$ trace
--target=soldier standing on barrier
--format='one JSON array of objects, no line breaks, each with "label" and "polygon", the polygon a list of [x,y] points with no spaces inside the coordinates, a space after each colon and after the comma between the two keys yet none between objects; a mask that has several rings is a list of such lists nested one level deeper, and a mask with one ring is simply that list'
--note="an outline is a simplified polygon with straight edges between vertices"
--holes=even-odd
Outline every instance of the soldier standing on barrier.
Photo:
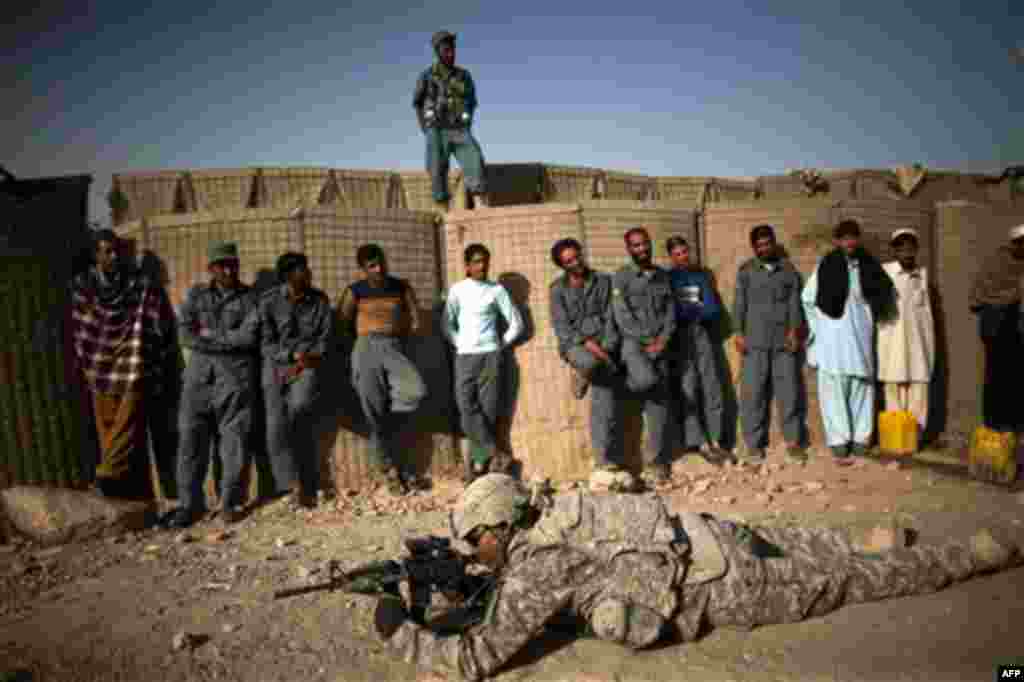
[{"label": "soldier standing on barrier", "polygon": [[450,197],[448,186],[449,159],[453,153],[464,173],[466,188],[472,195],[475,207],[487,207],[485,165],[481,149],[471,130],[474,115],[478,104],[474,82],[468,70],[455,65],[456,35],[446,31],[439,31],[432,36],[431,43],[436,56],[436,62],[421,74],[416,83],[413,104],[420,127],[426,138],[426,168],[431,175],[433,200],[442,208],[447,208]]},{"label": "soldier standing on barrier", "polygon": [[666,240],[666,250],[673,264],[670,275],[675,301],[677,320],[677,329],[673,351],[676,362],[679,379],[681,423],[683,430],[683,446],[689,449],[703,451],[709,462],[720,463],[731,455],[721,446],[724,422],[724,400],[709,329],[720,318],[722,306],[709,273],[692,262],[690,247],[686,240],[678,235]]},{"label": "soldier standing on barrier", "polygon": [[[490,470],[506,470],[512,465],[508,453],[499,453],[496,441],[496,426],[503,386],[505,351],[523,332],[523,320],[505,288],[487,278],[491,253],[481,244],[471,244],[463,251],[467,277],[450,288],[444,310],[444,333],[455,347],[455,392],[463,432],[470,441],[470,451],[464,479],[468,482]],[[497,327],[499,318],[504,318],[508,328],[503,335],[499,336]]]},{"label": "soldier standing on barrier", "polygon": [[400,461],[397,446],[403,423],[417,408],[428,392],[419,371],[406,355],[407,336],[418,332],[420,327],[418,303],[412,286],[404,280],[389,275],[385,253],[378,244],[365,244],[357,250],[356,259],[365,276],[345,289],[338,307],[343,334],[356,337],[352,355],[352,381],[371,429],[370,440],[372,463],[392,495],[400,495],[419,485],[410,461]]},{"label": "soldier standing on barrier", "polygon": [[408,663],[477,681],[493,674],[544,632],[544,625],[557,616],[570,616],[600,639],[640,650],[674,635],[689,643],[710,627],[751,628],[762,625],[794,622],[829,613],[844,605],[932,592],[986,571],[1002,570],[1016,563],[1017,546],[985,528],[964,541],[949,540],[937,545],[907,547],[905,530],[892,523],[877,527],[869,534],[801,527],[769,528],[752,527],[693,512],[672,516],[657,495],[594,494],[578,491],[555,495],[528,490],[508,475],[491,474],[476,480],[463,493],[449,517],[452,536],[475,547],[477,560],[493,570],[497,584],[483,621],[455,635],[443,636],[413,619],[401,598],[379,600],[372,626],[391,651]]},{"label": "soldier standing on barrier", "polygon": [[747,461],[760,462],[766,458],[765,448],[768,444],[772,396],[779,406],[782,420],[782,431],[787,444],[787,455],[797,462],[806,462],[807,455],[803,445],[805,417],[805,404],[799,354],[804,319],[801,301],[801,277],[788,258],[782,256],[777,245],[774,230],[770,225],[758,225],[751,230],[750,240],[755,256],[742,264],[737,274],[733,316],[736,333],[734,343],[742,358],[740,411]]},{"label": "soldier standing on barrier", "polygon": [[564,273],[550,286],[550,314],[552,326],[558,341],[559,355],[569,365],[572,376],[572,390],[575,398],[582,399],[590,388],[591,394],[590,436],[594,457],[591,485],[597,488],[605,487],[618,490],[633,489],[632,475],[622,469],[618,454],[613,452],[621,425],[616,390],[618,367],[612,355],[618,352],[619,340],[617,329],[611,322],[612,276],[593,271],[584,262],[582,245],[574,239],[567,238],[556,241],[551,250],[551,259]]},{"label": "soldier standing on barrier", "polygon": [[333,329],[333,316],[327,294],[311,286],[312,276],[305,254],[288,252],[278,258],[276,269],[280,284],[264,293],[259,301],[258,320],[263,360],[262,379],[267,416],[267,444],[276,495],[293,493],[293,500],[299,507],[315,507],[319,475],[319,454],[315,432],[317,424],[315,408],[320,392],[320,366],[328,349]]},{"label": "soldier standing on barrier", "polygon": [[221,482],[221,520],[232,524],[243,518],[243,492],[241,482],[253,420],[253,407],[256,400],[258,362],[256,352],[258,344],[256,308],[258,300],[251,287],[238,281],[239,261],[237,245],[230,242],[216,242],[208,250],[208,266],[211,277],[210,284],[193,286],[180,310],[178,324],[181,343],[192,351],[185,373],[179,416],[178,486],[181,506],[170,516],[168,525],[173,528],[187,528],[202,516],[206,505],[202,488],[210,461],[211,437],[216,432],[223,471]]},{"label": "soldier standing on barrier", "polygon": [[612,322],[622,339],[621,358],[626,374],[626,388],[642,397],[644,401],[644,419],[647,432],[647,451],[645,455],[645,473],[657,483],[670,479],[670,414],[672,407],[668,348],[676,328],[676,315],[671,282],[667,272],[653,264],[651,239],[643,227],[633,227],[624,234],[624,242],[633,262],[620,269],[613,277],[612,306]]}]

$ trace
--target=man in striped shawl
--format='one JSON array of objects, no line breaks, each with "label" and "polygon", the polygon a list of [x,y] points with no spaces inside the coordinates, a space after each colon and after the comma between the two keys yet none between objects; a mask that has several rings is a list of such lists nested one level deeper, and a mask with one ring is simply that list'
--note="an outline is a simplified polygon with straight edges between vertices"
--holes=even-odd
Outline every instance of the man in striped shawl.
[{"label": "man in striped shawl", "polygon": [[163,384],[163,368],[168,367],[167,356],[174,350],[174,312],[163,288],[126,263],[118,260],[119,239],[112,230],[99,230],[94,235],[94,265],[73,279],[71,291],[74,354],[90,392],[102,456],[96,470],[96,489],[104,495],[131,498],[152,498],[153,492],[145,441],[144,394],[159,395]]}]

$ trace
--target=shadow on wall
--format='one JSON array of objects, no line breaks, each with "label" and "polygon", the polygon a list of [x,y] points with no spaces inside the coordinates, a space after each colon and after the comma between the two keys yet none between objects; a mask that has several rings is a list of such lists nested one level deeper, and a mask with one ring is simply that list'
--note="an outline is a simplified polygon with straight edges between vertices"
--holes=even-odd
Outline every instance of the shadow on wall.
[{"label": "shadow on wall", "polygon": [[[536,325],[532,310],[528,303],[532,288],[530,281],[520,272],[504,272],[497,279],[498,283],[507,290],[523,321],[523,330],[519,338],[514,341],[511,349],[506,351],[504,361],[504,374],[501,398],[501,409],[497,420],[496,439],[499,450],[512,456],[517,473],[521,471],[522,463],[515,455],[512,444],[511,432],[517,411],[522,379],[521,366],[513,350],[533,340],[536,335]],[[499,328],[499,333],[503,334],[507,328],[502,324]]]},{"label": "shadow on wall", "polygon": [[942,296],[937,287],[931,284],[930,291],[935,328],[935,364],[929,390],[929,403],[926,427],[921,435],[922,443],[930,443],[945,431],[948,422],[949,374],[948,356],[949,350],[947,335],[947,320]]}]

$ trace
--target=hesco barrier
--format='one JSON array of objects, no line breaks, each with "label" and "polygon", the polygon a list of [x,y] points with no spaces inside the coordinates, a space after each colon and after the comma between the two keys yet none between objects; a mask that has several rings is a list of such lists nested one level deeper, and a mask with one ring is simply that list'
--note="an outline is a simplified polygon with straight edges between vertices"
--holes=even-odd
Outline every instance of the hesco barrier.
[{"label": "hesco barrier", "polygon": [[0,316],[0,488],[18,484],[81,486],[90,480],[96,459],[96,444],[90,433],[88,400],[75,370],[68,323],[69,303],[67,283],[73,273],[74,257],[88,248],[86,205],[91,178],[87,175],[69,177],[0,182],[0,267],[5,275],[0,280],[0,298],[4,305],[4,314]]},{"label": "hesco barrier", "polygon": [[[162,270],[173,304],[179,307],[191,285],[207,281],[206,250],[211,240],[232,240],[239,244],[242,280],[261,288],[274,285],[274,266],[278,256],[289,249],[306,253],[309,258],[315,286],[323,290],[335,305],[345,286],[362,276],[354,259],[357,246],[374,241],[386,250],[392,274],[410,281],[418,294],[425,330],[410,342],[410,355],[427,381],[431,395],[418,413],[406,447],[418,465],[436,472],[446,471],[457,464],[451,432],[450,370],[446,364],[447,351],[435,319],[439,311],[441,282],[437,228],[433,213],[400,209],[350,210],[314,206],[296,218],[286,209],[253,209],[166,216],[128,223],[117,229],[122,236],[135,242],[136,251]],[[339,349],[325,368],[324,416],[320,441],[324,476],[338,487],[357,487],[367,481],[367,431],[349,379],[346,349]]]},{"label": "hesco barrier", "polygon": [[[813,271],[819,258],[831,248],[831,229],[840,220],[853,217],[861,223],[866,248],[882,260],[889,260],[888,236],[900,227],[911,227],[920,231],[922,244],[920,261],[931,269],[933,258],[933,212],[930,206],[904,201],[850,201],[834,202],[822,199],[796,200],[721,204],[707,206],[704,217],[702,251],[703,263],[714,271],[727,310],[731,311],[734,300],[736,276],[739,266],[752,255],[748,232],[755,224],[768,223],[775,227],[778,239],[805,280]],[[814,372],[806,367],[804,372],[808,399],[807,421],[812,445],[824,445]],[[725,354],[738,396],[740,392],[740,360],[730,340],[725,347]],[[773,406],[771,436],[772,446],[784,443]]]},{"label": "hesco barrier", "polygon": [[[445,227],[449,285],[463,278],[462,251],[476,241],[492,250],[491,277],[506,286],[527,322],[527,337],[516,345],[508,367],[509,413],[501,428],[499,441],[523,464],[525,476],[537,473],[559,479],[586,477],[592,464],[589,433],[589,400],[576,400],[571,396],[569,370],[557,353],[557,343],[550,324],[549,285],[562,273],[550,260],[550,246],[561,237],[573,237],[583,243],[592,267],[612,272],[628,260],[622,236],[628,226],[644,225],[652,232],[658,262],[666,264],[661,245],[668,234],[694,235],[695,214],[692,210],[658,208],[638,202],[597,201],[452,213],[447,216]],[[640,463],[640,429],[635,418],[626,426],[625,453],[627,464],[637,469]]]},{"label": "hesco barrier", "polygon": [[959,432],[970,432],[982,419],[981,393],[984,379],[984,352],[978,333],[978,319],[969,310],[969,290],[987,260],[1001,246],[1008,243],[1008,232],[1011,227],[1024,223],[1024,206],[1009,204],[983,204],[956,201],[937,204],[935,278],[942,300],[943,318],[939,322],[939,351],[951,355],[948,367],[948,390],[947,395],[948,425]]}]

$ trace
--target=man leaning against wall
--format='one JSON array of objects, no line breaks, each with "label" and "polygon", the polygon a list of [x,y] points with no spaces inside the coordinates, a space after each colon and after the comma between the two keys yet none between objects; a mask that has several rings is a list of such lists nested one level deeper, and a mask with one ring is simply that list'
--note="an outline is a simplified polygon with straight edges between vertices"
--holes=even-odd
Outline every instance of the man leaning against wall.
[{"label": "man leaning against wall", "polygon": [[804,327],[804,319],[800,301],[801,276],[777,244],[774,227],[764,224],[751,229],[750,242],[755,256],[742,264],[737,274],[734,304],[734,320],[737,331],[733,342],[742,359],[740,408],[743,436],[746,444],[745,459],[758,463],[766,458],[765,449],[769,443],[770,403],[773,396],[779,407],[788,458],[803,463],[807,458],[804,442],[806,400],[803,391],[800,362],[801,334]]},{"label": "man leaning against wall", "polygon": [[275,492],[279,495],[291,492],[298,507],[315,507],[319,478],[319,450],[316,436],[318,399],[320,395],[320,368],[330,343],[334,325],[330,303],[326,293],[312,286],[312,274],[305,254],[289,252],[278,257],[276,268],[279,284],[262,295],[257,310],[262,358],[262,381],[267,422],[267,444]]},{"label": "man leaning against wall", "polygon": [[676,314],[669,273],[653,264],[651,239],[646,229],[638,226],[630,229],[624,235],[625,246],[632,262],[618,270],[613,277],[612,306],[612,322],[621,338],[621,360],[624,366],[626,388],[643,399],[644,420],[647,431],[647,447],[644,456],[644,474],[656,484],[670,479],[671,431],[670,416],[673,404],[670,387],[669,346],[676,329]]},{"label": "man leaning against wall", "polygon": [[257,385],[258,318],[254,313],[258,300],[251,287],[240,282],[238,276],[240,264],[237,246],[234,242],[213,242],[208,249],[209,284],[200,284],[190,289],[179,313],[179,336],[183,345],[192,351],[185,373],[179,412],[178,488],[180,505],[167,522],[171,528],[186,528],[199,519],[206,509],[202,486],[210,463],[211,441],[216,443],[223,470],[221,480],[221,521],[230,524],[243,519],[242,472],[248,455]]},{"label": "man leaning against wall", "polygon": [[402,459],[399,438],[404,426],[426,396],[427,388],[418,370],[407,356],[408,335],[417,333],[420,326],[418,304],[413,287],[406,281],[389,275],[385,252],[378,244],[364,244],[357,249],[356,260],[364,276],[346,288],[337,307],[342,334],[355,339],[352,352],[352,381],[370,428],[370,462],[391,495],[401,495],[421,485],[411,462]]},{"label": "man leaning against wall", "polygon": [[126,262],[118,252],[123,246],[113,230],[99,230],[93,236],[93,265],[73,279],[71,289],[73,347],[78,366],[90,391],[101,453],[95,484],[97,491],[106,496],[142,499],[151,499],[154,493],[147,450],[145,409],[147,396],[160,396],[165,386],[164,372],[169,365],[168,356],[174,352],[174,313],[164,289]]},{"label": "man leaning against wall", "polygon": [[550,317],[560,356],[569,366],[572,378],[572,391],[575,398],[582,399],[589,390],[591,397],[590,434],[593,457],[593,470],[590,482],[592,489],[631,490],[636,486],[632,475],[622,467],[621,454],[614,451],[621,426],[617,390],[620,368],[613,356],[617,353],[620,341],[616,327],[611,323],[612,277],[608,274],[594,271],[585,263],[582,246],[576,239],[566,238],[556,242],[551,249],[551,259],[564,273],[550,284]]},{"label": "man leaning against wall", "polygon": [[1024,278],[1024,224],[1010,229],[1008,243],[1000,247],[998,251],[985,261],[971,288],[970,297],[970,309],[978,316],[979,330],[985,353],[985,367],[983,397],[984,426],[996,431],[1008,432],[1024,430],[1024,413],[1017,399],[1024,377],[1024,335],[1021,324],[1021,283]]}]

